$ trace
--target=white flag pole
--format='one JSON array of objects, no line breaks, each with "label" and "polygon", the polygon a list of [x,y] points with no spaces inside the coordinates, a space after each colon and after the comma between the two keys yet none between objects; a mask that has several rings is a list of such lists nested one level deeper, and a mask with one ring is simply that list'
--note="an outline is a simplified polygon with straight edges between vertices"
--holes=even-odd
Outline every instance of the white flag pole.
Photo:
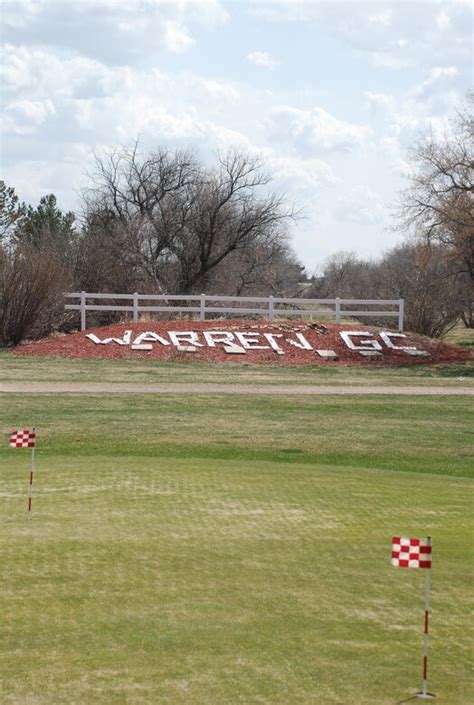
[{"label": "white flag pole", "polygon": [[[35,448],[36,438],[34,444],[31,449],[31,466],[29,480],[29,485],[28,508],[28,520],[31,521],[32,517],[32,491],[33,477],[35,466],[34,461],[35,463]],[[32,432],[34,436],[35,433],[35,428],[33,426]]]},{"label": "white flag pole", "polygon": [[[426,568],[425,591],[425,605],[424,624],[423,647],[423,681],[422,692],[417,694],[417,698],[428,699],[434,699],[435,695],[428,692],[428,659],[429,637],[429,621],[430,599],[430,580],[431,568]],[[431,535],[427,539],[428,543],[427,545],[431,547]],[[431,552],[429,555],[431,560]]]}]

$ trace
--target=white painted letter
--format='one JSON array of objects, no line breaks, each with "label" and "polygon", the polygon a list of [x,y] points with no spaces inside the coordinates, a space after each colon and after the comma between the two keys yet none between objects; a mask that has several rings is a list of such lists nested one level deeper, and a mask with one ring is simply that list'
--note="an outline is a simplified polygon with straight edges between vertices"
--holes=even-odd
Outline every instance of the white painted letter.
[{"label": "white painted letter", "polygon": [[358,351],[365,350],[375,350],[379,351],[383,349],[382,348],[379,342],[373,339],[367,338],[360,341],[360,345],[355,345],[351,338],[354,336],[362,336],[373,335],[369,332],[363,331],[342,331],[340,335],[349,349]]},{"label": "white painted letter", "polygon": [[196,332],[181,332],[169,331],[168,334],[173,345],[178,347],[183,345],[188,346],[203,347],[203,344],[199,342],[198,333]]},{"label": "white painted letter", "polygon": [[166,340],[156,333],[148,331],[141,334],[134,340],[133,345],[139,345],[145,342],[158,342],[166,346],[171,344]]},{"label": "white painted letter", "polygon": [[258,339],[261,333],[241,332],[237,332],[236,336],[244,349],[268,349],[268,346],[264,345],[258,345]]},{"label": "white painted letter", "polygon": [[92,334],[86,334],[86,337],[96,344],[101,344],[104,342],[96,336],[97,335],[90,333]]},{"label": "white painted letter", "polygon": [[111,342],[115,342],[119,345],[130,345],[131,339],[131,330],[126,330],[122,338],[114,338],[112,337],[103,339],[103,340],[99,339],[95,334],[87,334],[86,336],[93,342],[97,344],[103,344],[105,345]]},{"label": "white painted letter", "polygon": [[284,334],[272,334],[264,333],[264,336],[268,341],[272,349],[279,353],[280,353],[284,352],[280,346],[278,344],[275,339],[276,338],[282,338]]},{"label": "white painted letter", "polygon": [[300,333],[295,333],[297,339],[298,338],[299,342],[290,339],[286,339],[286,342],[298,348],[305,350],[313,350],[312,346],[309,343],[304,336]]},{"label": "white painted letter", "polygon": [[384,332],[380,332],[380,336],[387,347],[392,349],[405,351],[408,350],[416,350],[416,346],[396,346],[390,338],[406,338],[405,334],[394,332],[388,332],[382,331]]},{"label": "white painted letter", "polygon": [[234,336],[232,333],[221,331],[204,331],[203,334],[206,341],[209,347],[216,347],[216,343],[222,343],[226,345],[230,345],[234,344]]}]

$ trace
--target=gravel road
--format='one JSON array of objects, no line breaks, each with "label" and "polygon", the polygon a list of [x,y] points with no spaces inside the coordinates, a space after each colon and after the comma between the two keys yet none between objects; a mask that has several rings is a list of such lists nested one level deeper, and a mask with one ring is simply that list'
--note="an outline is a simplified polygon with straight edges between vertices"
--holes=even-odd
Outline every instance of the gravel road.
[{"label": "gravel road", "polygon": [[248,394],[271,395],[362,395],[379,394],[418,395],[474,395],[474,387],[454,387],[432,386],[428,387],[414,386],[371,386],[273,385],[207,384],[137,384],[119,383],[113,384],[107,383],[48,383],[33,382],[29,383],[0,383],[0,393],[41,394],[149,394]]}]

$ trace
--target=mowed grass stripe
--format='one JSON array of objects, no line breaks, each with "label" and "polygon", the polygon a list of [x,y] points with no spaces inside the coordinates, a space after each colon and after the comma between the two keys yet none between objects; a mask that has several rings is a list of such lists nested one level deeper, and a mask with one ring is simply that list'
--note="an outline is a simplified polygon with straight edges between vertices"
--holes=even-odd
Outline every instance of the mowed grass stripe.
[{"label": "mowed grass stripe", "polygon": [[[204,395],[126,395],[70,396],[16,395],[1,395],[0,432],[6,438],[13,426],[36,425],[39,437],[38,454],[48,456],[52,454],[182,457],[259,460],[290,463],[319,463],[342,466],[432,473],[457,476],[472,476],[474,408],[470,397],[363,396],[285,397]],[[0,456],[10,457],[11,452],[5,442],[0,449]]]},{"label": "mowed grass stripe", "polygon": [[[434,536],[431,685],[444,705],[469,705],[472,701],[470,635],[466,617],[472,604],[472,483],[468,478],[472,445],[472,401],[465,397],[239,397],[178,395],[91,397],[0,395],[0,431],[4,438],[0,453],[0,569],[4,620],[0,660],[4,702],[26,705],[180,704],[307,705],[392,705],[419,688],[424,574],[390,567],[390,537],[396,533]],[[29,453],[7,448],[8,434],[13,427],[36,424],[39,433],[32,522],[25,520]]]},{"label": "mowed grass stripe", "polygon": [[20,479],[25,461],[18,453],[3,471],[0,489],[3,528],[1,572],[6,616],[1,652],[5,702],[97,705],[101,703],[271,703],[391,705],[419,685],[424,573],[390,568],[390,535],[402,531],[415,535],[433,534],[434,542],[432,649],[432,684],[443,703],[462,705],[470,702],[469,651],[465,622],[469,601],[471,547],[468,540],[471,483],[464,479],[313,465],[170,458],[50,455],[38,463],[33,522],[25,522],[25,493]]}]

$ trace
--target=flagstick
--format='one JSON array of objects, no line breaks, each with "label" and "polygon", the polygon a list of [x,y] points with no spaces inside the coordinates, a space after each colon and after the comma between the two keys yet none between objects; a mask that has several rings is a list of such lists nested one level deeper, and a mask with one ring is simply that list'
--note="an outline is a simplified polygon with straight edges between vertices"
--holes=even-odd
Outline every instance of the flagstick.
[{"label": "flagstick", "polygon": [[[431,568],[426,569],[425,592],[425,608],[424,625],[423,648],[423,683],[422,692],[417,694],[417,698],[432,699],[436,696],[428,692],[428,659],[429,637],[429,620],[430,598],[430,580]],[[427,537],[429,541],[429,545],[431,545],[431,537]]]},{"label": "flagstick", "polygon": [[[29,481],[29,486],[28,509],[28,520],[31,521],[32,517],[32,491],[33,477],[35,466],[34,467],[35,449],[34,445],[31,450],[32,451],[31,456],[31,467]],[[35,428],[33,428],[33,433],[35,433]]]}]

